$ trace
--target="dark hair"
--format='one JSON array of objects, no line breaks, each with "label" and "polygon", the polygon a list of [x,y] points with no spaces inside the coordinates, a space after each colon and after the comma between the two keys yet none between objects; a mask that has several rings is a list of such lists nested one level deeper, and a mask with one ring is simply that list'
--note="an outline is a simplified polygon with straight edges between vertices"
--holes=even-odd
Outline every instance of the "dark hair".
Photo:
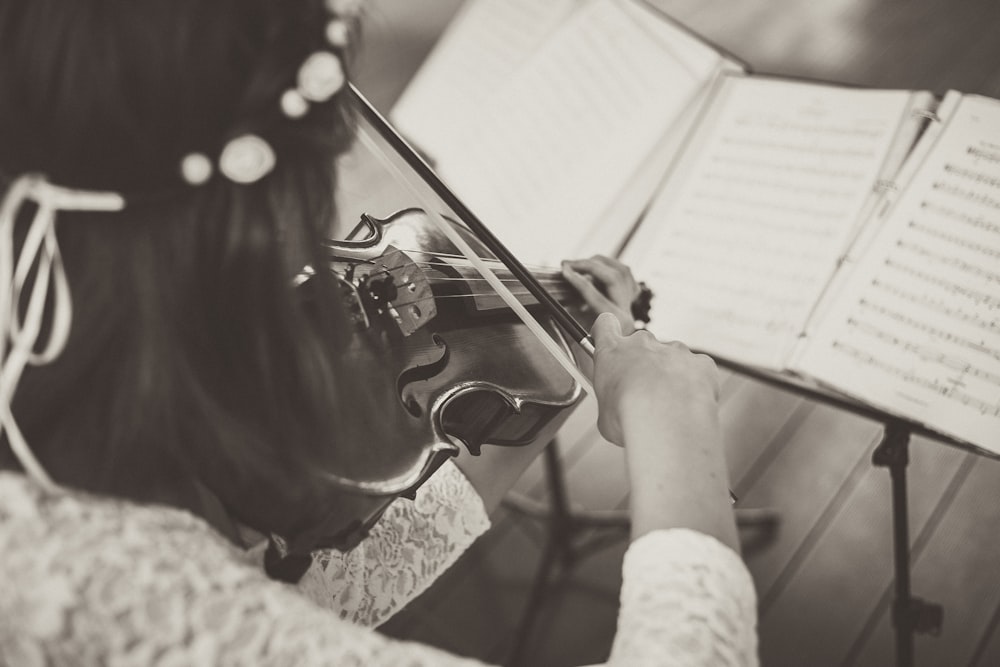
[{"label": "dark hair", "polygon": [[[13,409],[32,449],[58,482],[135,499],[194,503],[195,481],[211,489],[240,520],[261,530],[291,535],[321,514],[324,490],[309,474],[319,466],[346,474],[368,439],[392,435],[361,422],[377,397],[356,383],[363,372],[335,352],[351,334],[332,298],[322,318],[308,317],[292,292],[290,279],[300,265],[289,259],[291,245],[312,261],[333,218],[334,156],[349,143],[349,116],[336,97],[296,121],[280,116],[280,93],[294,86],[297,69],[310,53],[324,47],[322,0],[0,0],[0,169],[7,175],[41,171],[58,185],[124,192],[128,203],[124,213],[60,213],[58,234],[73,295],[74,318],[68,347],[52,365],[26,370]],[[188,186],[179,178],[181,158],[194,150],[216,158],[226,141],[247,131],[263,135],[278,156],[274,171],[253,185],[237,185],[218,175],[202,186]]]}]

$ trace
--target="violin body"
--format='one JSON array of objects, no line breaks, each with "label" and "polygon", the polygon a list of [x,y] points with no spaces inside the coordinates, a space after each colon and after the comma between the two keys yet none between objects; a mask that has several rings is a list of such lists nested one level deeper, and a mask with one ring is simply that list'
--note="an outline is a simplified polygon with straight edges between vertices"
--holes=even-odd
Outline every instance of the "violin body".
[{"label": "violin body", "polygon": [[[364,236],[362,241],[329,244],[332,266],[338,273],[355,277],[364,272],[364,281],[376,298],[369,299],[366,307],[370,331],[377,331],[387,345],[400,353],[397,386],[400,405],[415,418],[425,418],[428,439],[461,442],[475,455],[483,444],[514,446],[531,444],[547,423],[577,403],[583,390],[459,253],[421,209],[406,209],[382,221],[365,215],[355,234]],[[559,328],[540,312],[534,314],[570,356],[573,351]],[[452,223],[481,258],[494,258],[472,233],[458,223]],[[379,280],[391,279],[396,287],[388,292],[378,288]],[[521,301],[530,309],[535,302],[528,294],[520,294]]]},{"label": "violin body", "polygon": [[[482,445],[525,446],[541,438],[551,438],[581,398],[583,390],[420,209],[406,209],[382,221],[365,215],[348,240],[326,242],[327,264],[305,271],[299,281],[304,290],[319,270],[333,274],[356,329],[349,354],[367,356],[389,370],[395,386],[387,389],[384,408],[400,426],[398,442],[382,444],[387,449],[341,478],[332,474],[339,486],[353,489],[340,508],[353,517],[336,539],[338,548],[349,548],[360,540],[394,498],[411,494],[448,458],[458,454],[460,445],[477,455]],[[575,352],[559,328],[538,308],[533,313],[568,355]],[[470,245],[486,259],[494,258],[478,239],[460,223],[452,223]],[[510,283],[530,311],[538,302]]]}]

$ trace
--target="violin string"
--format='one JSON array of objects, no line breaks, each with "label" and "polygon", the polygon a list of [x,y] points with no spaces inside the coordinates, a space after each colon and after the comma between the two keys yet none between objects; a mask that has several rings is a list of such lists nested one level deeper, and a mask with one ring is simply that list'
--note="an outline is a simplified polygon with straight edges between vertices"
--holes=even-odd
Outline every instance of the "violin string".
[{"label": "violin string", "polygon": [[[435,277],[430,282],[457,282],[476,283],[487,282],[484,278],[472,277]],[[539,279],[539,283],[552,285],[557,287],[567,284],[563,281],[552,279]],[[522,283],[516,279],[501,279],[502,284],[519,285]]]},{"label": "violin string", "polygon": [[[368,264],[378,264],[380,260],[389,259],[399,254],[408,253],[415,255],[426,255],[435,258],[454,259],[464,263],[464,268],[474,268],[467,258],[463,255],[437,252],[431,253],[424,250],[404,249],[396,248],[375,258],[360,260]],[[526,265],[526,268],[539,272],[557,274],[561,273],[560,268],[544,265]],[[480,257],[482,261],[501,267],[506,271],[506,267],[498,260],[492,258]],[[434,260],[413,261],[417,264],[435,265]],[[440,262],[440,264],[453,267],[457,265],[446,262]]]},{"label": "violin string", "polygon": [[[469,277],[434,277],[433,282],[457,281],[464,282],[488,282],[484,277]],[[566,284],[565,278],[557,276],[551,277],[541,277],[536,279],[541,283],[559,286]],[[411,265],[406,265],[395,267],[387,267],[381,272],[391,275],[409,269]],[[512,278],[500,279],[500,282],[507,284],[521,285],[520,279]],[[438,268],[436,265],[427,263],[415,262],[414,265],[423,268]],[[404,287],[407,283],[395,284],[396,287]]]},{"label": "violin string", "polygon": [[[427,296],[414,299],[410,301],[400,302],[390,302],[393,307],[397,308],[404,308],[411,305],[416,305],[428,301],[436,301],[446,299],[468,299],[470,295],[446,295],[442,296]],[[522,292],[510,292],[518,297],[534,297],[526,290]],[[553,295],[557,297],[565,295],[553,291]],[[500,295],[496,295],[498,299]],[[492,295],[484,295],[487,296],[494,296]]]},{"label": "violin string", "polygon": [[[404,249],[397,248],[394,252],[403,252],[415,254],[431,255],[436,258],[454,259],[466,262],[471,267],[471,263],[466,256],[460,254],[439,252],[430,253],[424,250]],[[560,268],[546,265],[532,264],[525,264],[525,267],[534,270],[545,272],[559,272]],[[481,261],[506,268],[503,263],[494,258],[486,257],[478,257]]]}]

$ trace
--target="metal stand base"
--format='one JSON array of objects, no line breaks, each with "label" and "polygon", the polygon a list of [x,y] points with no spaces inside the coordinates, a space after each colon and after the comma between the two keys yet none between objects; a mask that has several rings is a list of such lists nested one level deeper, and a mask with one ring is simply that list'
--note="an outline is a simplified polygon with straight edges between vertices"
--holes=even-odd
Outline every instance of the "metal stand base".
[{"label": "metal stand base", "polygon": [[908,446],[911,433],[905,424],[890,421],[886,423],[882,440],[873,452],[872,461],[874,465],[888,468],[891,476],[895,595],[892,612],[892,617],[896,638],[896,663],[898,667],[914,667],[914,633],[938,635],[943,624],[943,608],[937,604],[927,602],[911,595],[908,515],[906,470],[908,465]]}]

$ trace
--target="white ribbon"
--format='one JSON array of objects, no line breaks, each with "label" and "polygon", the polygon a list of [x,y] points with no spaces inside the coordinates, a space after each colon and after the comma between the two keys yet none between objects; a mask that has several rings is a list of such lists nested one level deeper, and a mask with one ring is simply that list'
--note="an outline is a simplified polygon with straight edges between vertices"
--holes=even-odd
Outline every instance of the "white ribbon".
[{"label": "white ribbon", "polygon": [[[121,211],[125,205],[124,197],[116,193],[71,190],[50,184],[41,175],[19,176],[8,189],[0,206],[0,433],[6,431],[10,447],[28,475],[49,491],[58,488],[32,453],[12,414],[11,405],[17,385],[26,366],[50,364],[62,351],[68,339],[72,317],[71,296],[56,237],[55,220],[57,211]],[[38,207],[16,260],[14,256],[14,235],[17,215],[27,200],[35,202]],[[48,297],[52,292],[52,327],[43,349],[36,352]],[[20,311],[23,289],[34,267],[35,276],[22,321]]]}]

